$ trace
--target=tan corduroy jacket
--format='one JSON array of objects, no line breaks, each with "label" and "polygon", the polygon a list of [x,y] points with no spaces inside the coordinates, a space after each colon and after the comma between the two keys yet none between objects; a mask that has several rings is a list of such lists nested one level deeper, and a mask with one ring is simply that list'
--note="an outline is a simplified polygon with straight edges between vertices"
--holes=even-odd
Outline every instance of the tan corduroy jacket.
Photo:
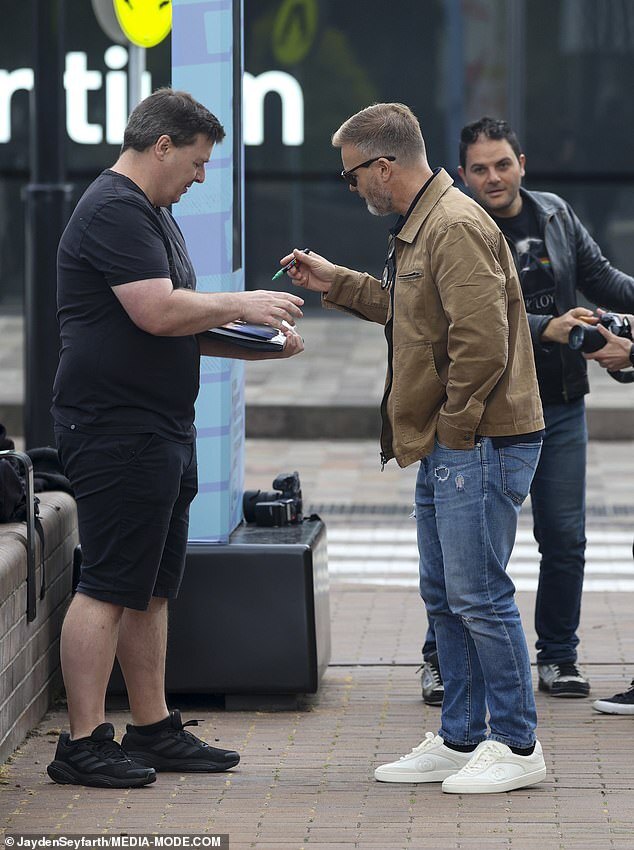
[{"label": "tan corduroy jacket", "polygon": [[534,432],[544,427],[529,330],[519,281],[508,245],[494,222],[480,206],[454,187],[451,177],[442,168],[426,189],[396,238],[397,277],[393,289],[393,304],[389,294],[375,277],[338,266],[333,284],[322,300],[325,307],[334,307],[384,325],[393,318],[393,343],[382,407],[383,426],[380,444],[385,461],[395,457],[400,466],[407,466],[432,452],[435,438],[446,447],[463,451],[474,447],[476,436],[507,436]]}]

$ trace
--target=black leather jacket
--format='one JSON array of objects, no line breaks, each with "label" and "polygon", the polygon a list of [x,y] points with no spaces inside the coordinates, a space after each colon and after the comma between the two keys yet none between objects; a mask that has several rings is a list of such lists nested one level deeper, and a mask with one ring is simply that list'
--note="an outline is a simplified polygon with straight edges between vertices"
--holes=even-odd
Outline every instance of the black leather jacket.
[{"label": "black leather jacket", "polygon": [[[531,192],[521,188],[523,203],[530,203],[534,208],[544,239],[555,281],[555,300],[558,316],[578,305],[577,289],[594,305],[620,312],[634,313],[634,278],[613,267],[606,258],[567,202],[553,193]],[[559,345],[563,369],[563,391],[566,402],[581,397],[589,391],[586,360],[579,352],[570,350],[566,345]],[[553,345],[540,342],[541,334],[551,317],[529,313],[528,318],[533,345],[547,350]],[[511,250],[517,263],[516,254],[512,245]]]}]

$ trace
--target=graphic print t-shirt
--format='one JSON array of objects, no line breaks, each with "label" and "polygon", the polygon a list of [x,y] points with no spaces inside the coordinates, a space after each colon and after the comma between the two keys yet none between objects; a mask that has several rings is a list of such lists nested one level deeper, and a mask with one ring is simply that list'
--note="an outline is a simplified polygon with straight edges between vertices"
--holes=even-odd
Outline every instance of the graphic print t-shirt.
[{"label": "graphic print t-shirt", "polygon": [[54,386],[52,414],[57,424],[92,434],[154,433],[183,443],[193,440],[194,403],[199,387],[199,345],[195,336],[159,337],[139,329],[127,314],[113,291],[117,286],[140,280],[170,278],[174,287],[195,289],[196,278],[180,229],[167,209],[154,207],[136,183],[108,169],[94,181],[81,198],[61,238],[58,254],[58,315],[61,339],[60,360]]},{"label": "graphic print t-shirt", "polygon": [[[529,202],[524,202],[520,213],[516,216],[508,218],[493,217],[496,223],[512,247],[515,255],[527,313],[532,314],[554,316],[558,315],[555,300],[555,284],[550,261],[536,215]],[[555,345],[547,353],[539,348],[534,350],[536,367],[541,398],[544,403],[563,403],[562,363],[559,346]]]}]

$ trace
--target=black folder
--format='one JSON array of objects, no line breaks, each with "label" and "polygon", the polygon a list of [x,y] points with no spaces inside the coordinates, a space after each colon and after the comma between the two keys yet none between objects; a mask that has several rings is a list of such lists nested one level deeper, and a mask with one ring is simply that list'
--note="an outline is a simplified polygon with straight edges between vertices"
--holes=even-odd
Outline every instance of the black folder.
[{"label": "black folder", "polygon": [[286,340],[286,336],[275,328],[268,325],[258,324],[252,324],[240,321],[234,321],[219,327],[208,330],[203,335],[212,339],[228,341],[239,346],[255,350],[276,352],[283,350]]}]

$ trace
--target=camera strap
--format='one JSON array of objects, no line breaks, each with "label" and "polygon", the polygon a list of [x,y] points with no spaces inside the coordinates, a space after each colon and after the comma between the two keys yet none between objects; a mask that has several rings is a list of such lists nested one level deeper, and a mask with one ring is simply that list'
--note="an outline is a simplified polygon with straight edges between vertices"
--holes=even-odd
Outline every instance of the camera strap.
[{"label": "camera strap", "polygon": [[634,383],[634,370],[628,371],[619,370],[611,371],[608,370],[608,373],[613,379],[622,384]]}]

